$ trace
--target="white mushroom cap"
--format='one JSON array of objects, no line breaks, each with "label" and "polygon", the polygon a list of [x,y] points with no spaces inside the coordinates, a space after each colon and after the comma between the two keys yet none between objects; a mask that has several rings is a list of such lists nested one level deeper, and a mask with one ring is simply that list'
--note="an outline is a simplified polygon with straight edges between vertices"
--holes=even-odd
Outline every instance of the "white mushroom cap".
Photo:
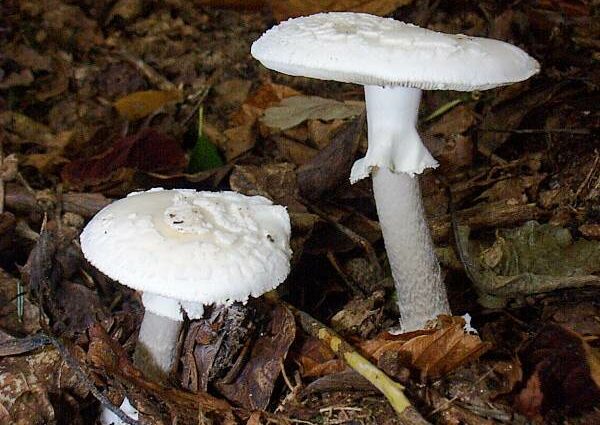
[{"label": "white mushroom cap", "polygon": [[[196,316],[202,312],[193,307],[198,304],[226,304],[236,301],[246,301],[249,296],[257,297],[279,285],[289,274],[291,251],[289,243],[291,230],[289,217],[285,207],[276,205],[262,196],[247,196],[233,192],[199,192],[192,190],[153,190],[135,193],[104,208],[92,219],[81,234],[81,247],[86,258],[103,273],[127,286],[143,292],[146,308],[164,317],[181,318],[180,307]],[[170,303],[161,303],[161,297],[167,298]]]},{"label": "white mushroom cap", "polygon": [[525,80],[539,71],[539,63],[518,47],[498,40],[440,33],[391,19],[360,13],[332,12],[291,19],[271,28],[252,44],[251,54],[266,67],[289,75],[377,86],[403,86],[430,90],[434,89],[467,91],[488,89],[499,86]]}]

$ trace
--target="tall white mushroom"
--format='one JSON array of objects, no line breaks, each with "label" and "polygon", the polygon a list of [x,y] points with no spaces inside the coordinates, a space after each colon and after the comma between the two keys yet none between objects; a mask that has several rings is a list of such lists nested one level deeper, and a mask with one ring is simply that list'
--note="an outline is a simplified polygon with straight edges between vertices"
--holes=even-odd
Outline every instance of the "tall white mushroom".
[{"label": "tall white mushroom", "polygon": [[125,285],[142,292],[142,299],[145,309],[135,353],[135,362],[145,373],[158,379],[164,379],[173,368],[177,355],[177,342],[184,318],[183,311],[192,319],[203,317],[203,305],[214,304],[227,305],[236,301],[245,302],[250,296],[257,297],[278,286],[287,276],[290,270],[290,221],[285,207],[274,205],[266,198],[259,196],[247,196],[232,192],[199,192],[192,190],[153,190],[135,193],[104,208],[86,226],[80,237],[82,250],[89,262],[105,274]]},{"label": "tall white mushroom", "polygon": [[318,14],[288,20],[270,29],[252,45],[252,55],[268,68],[290,75],[360,84],[364,86],[367,114],[369,147],[365,157],[355,162],[349,178],[353,183],[372,174],[374,194],[387,252],[396,286],[402,329],[406,331],[422,328],[429,319],[450,311],[444,286],[424,215],[417,175],[426,169],[436,167],[437,163],[422,143],[416,129],[417,116],[422,90],[453,90],[464,91],[483,90],[524,80],[538,72],[540,64],[519,48],[498,40],[440,33],[391,19],[356,13],[339,12]]}]

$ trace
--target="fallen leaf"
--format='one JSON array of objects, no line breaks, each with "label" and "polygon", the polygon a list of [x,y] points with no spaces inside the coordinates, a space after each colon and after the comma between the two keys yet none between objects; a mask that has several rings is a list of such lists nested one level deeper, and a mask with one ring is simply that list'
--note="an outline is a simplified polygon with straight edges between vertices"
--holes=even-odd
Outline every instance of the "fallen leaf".
[{"label": "fallen leaf", "polygon": [[288,163],[280,163],[276,164],[267,164],[260,167],[251,165],[245,166],[235,166],[229,180],[231,189],[249,196],[260,195],[272,199],[275,203],[286,206],[293,212],[306,212],[306,208],[299,200],[296,173],[293,166]]},{"label": "fallen leaf", "polygon": [[56,153],[40,153],[36,154],[30,154],[25,157],[22,162],[24,166],[30,166],[35,168],[39,171],[44,174],[49,174],[59,166],[65,164],[69,162],[69,160],[62,156]]},{"label": "fallen leaf", "polygon": [[298,347],[291,353],[293,358],[301,367],[301,373],[303,377],[319,377],[343,371],[347,367],[344,362],[336,357],[329,347],[318,339],[310,336],[306,336]]},{"label": "fallen leaf", "polygon": [[394,351],[398,353],[406,366],[418,370],[423,379],[440,377],[461,366],[478,358],[490,348],[490,344],[482,342],[479,336],[467,333],[464,329],[465,323],[463,317],[440,316],[437,328],[403,334],[395,336],[385,333],[376,338],[359,344],[359,348],[375,360],[379,360],[386,352]]},{"label": "fallen leaf", "polygon": [[585,224],[580,226],[578,229],[584,237],[591,239],[598,240],[600,240],[600,224],[593,224],[589,223],[591,224]]},{"label": "fallen leaf", "polygon": [[223,306],[215,307],[210,313],[209,317],[194,321],[191,325],[187,335],[182,354],[184,386],[195,393],[199,390],[206,391],[209,385],[219,378],[223,376],[234,367],[240,354],[250,341],[255,329],[253,320],[256,316],[255,309],[248,304],[235,303],[230,306]]},{"label": "fallen leaf", "polygon": [[147,128],[134,135],[118,139],[110,149],[101,154],[89,159],[75,160],[63,167],[61,174],[63,181],[73,187],[83,187],[97,185],[108,181],[115,172],[125,167],[150,172],[181,171],[185,166],[186,162],[184,152],[179,143],[170,137],[152,128]]},{"label": "fallen leaf", "polygon": [[271,6],[274,16],[278,21],[282,21],[291,17],[304,16],[322,12],[342,11],[367,13],[382,16],[390,14],[400,7],[410,4],[414,0],[268,0]]},{"label": "fallen leaf", "polygon": [[214,90],[218,96],[216,100],[228,106],[236,105],[237,106],[241,105],[247,98],[252,84],[252,80],[238,79],[229,79],[215,86]]},{"label": "fallen leaf", "polygon": [[57,350],[51,347],[47,347],[30,354],[3,358],[0,363],[0,392],[2,396],[0,400],[0,422],[9,424],[54,423],[56,412],[51,401],[51,394],[67,391],[71,391],[73,396],[82,397],[87,396],[87,391],[79,379],[65,363]]},{"label": "fallen leaf", "polygon": [[299,189],[302,195],[310,199],[315,199],[320,197],[323,193],[333,190],[343,182],[348,180],[351,168],[364,130],[365,118],[365,113],[361,115],[341,128],[330,143],[308,163],[302,166],[297,170]]},{"label": "fallen leaf", "polygon": [[231,122],[235,125],[223,131],[224,139],[210,137],[223,149],[227,161],[231,161],[254,147],[257,140],[255,125],[259,117],[262,116],[264,109],[278,102],[287,97],[299,95],[300,93],[289,87],[268,82],[261,86],[247,98],[238,110],[231,116]]},{"label": "fallen leaf", "polygon": [[296,96],[283,99],[278,105],[267,108],[261,121],[265,125],[269,127],[284,130],[294,127],[309,119],[319,119],[324,121],[347,118],[359,115],[364,111],[364,105],[361,103],[347,103],[315,96]]},{"label": "fallen leaf", "polygon": [[52,144],[55,136],[51,129],[45,125],[38,122],[25,115],[15,112],[10,111],[0,112],[0,126],[9,133],[13,133],[18,136],[21,143],[32,143],[46,146]]},{"label": "fallen leaf", "polygon": [[276,137],[275,142],[280,155],[287,161],[291,162],[297,165],[304,165],[309,162],[318,154],[317,150],[306,145],[284,137]]},{"label": "fallen leaf", "polygon": [[334,330],[343,336],[352,335],[358,335],[363,338],[369,336],[377,327],[381,320],[384,297],[384,291],[380,290],[376,291],[366,298],[357,298],[353,299],[349,302],[331,318],[331,325]]},{"label": "fallen leaf", "polygon": [[255,146],[257,138],[254,130],[253,125],[243,125],[231,128],[224,131],[223,134],[226,138],[224,149],[226,160],[230,161],[249,151]]},{"label": "fallen leaf", "polygon": [[296,326],[294,316],[284,305],[279,305],[273,310],[268,328],[262,332],[254,344],[250,356],[237,376],[227,377],[220,382],[216,383],[217,388],[230,400],[234,401],[246,408],[254,410],[265,410],[268,404],[277,378],[281,372],[281,365],[284,360],[291,345],[295,338]]},{"label": "fallen leaf", "polygon": [[522,176],[510,178],[498,181],[494,185],[483,192],[475,199],[476,201],[485,200],[493,202],[512,199],[519,203],[527,203],[529,194],[532,199],[535,199],[537,194],[540,183],[546,178],[547,174],[538,174],[531,176]]},{"label": "fallen leaf", "polygon": [[149,90],[145,91],[140,91],[124,96],[114,102],[114,106],[121,116],[130,121],[134,121],[149,115],[169,103],[180,101],[182,96],[181,92],[177,90],[168,91],[162,90]]},{"label": "fallen leaf", "polygon": [[469,241],[470,229],[466,226],[458,226],[457,237],[462,245],[467,247],[471,274],[475,277],[474,284],[480,296],[479,302],[488,307],[496,307],[505,305],[508,299],[547,292],[559,289],[579,287],[590,285],[600,285],[600,278],[594,274],[600,270],[600,242],[582,239],[573,240],[569,230],[549,224],[540,224],[534,221],[529,221],[519,228],[498,231],[496,241],[490,246],[478,247],[476,241]]}]

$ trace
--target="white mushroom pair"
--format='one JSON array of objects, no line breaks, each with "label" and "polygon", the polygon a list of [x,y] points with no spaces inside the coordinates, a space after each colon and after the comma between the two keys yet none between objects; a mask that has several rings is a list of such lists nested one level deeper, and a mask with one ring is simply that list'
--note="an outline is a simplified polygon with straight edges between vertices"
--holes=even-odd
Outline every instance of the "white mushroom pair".
[{"label": "white mushroom pair", "polygon": [[[173,368],[177,355],[177,343],[184,318],[183,311],[191,320],[202,317],[205,304],[229,304],[235,301],[245,302],[250,296],[257,297],[278,286],[287,276],[290,270],[290,221],[286,209],[260,196],[247,196],[232,192],[199,192],[192,190],[170,190],[155,189],[145,192],[134,193],[113,203],[99,212],[84,229],[80,239],[83,253],[90,263],[108,276],[131,288],[141,291],[145,311],[136,348],[135,362],[146,374],[163,380]],[[105,411],[103,415],[112,420],[112,416]]]},{"label": "white mushroom pair", "polygon": [[408,331],[423,328],[427,321],[450,311],[446,293],[423,212],[417,175],[438,165],[421,141],[416,128],[418,111],[422,90],[451,90],[464,91],[483,90],[524,80],[539,71],[539,64],[519,48],[497,40],[439,33],[390,19],[363,14],[341,12],[320,14],[288,20],[269,30],[252,45],[252,55],[268,68],[290,75],[360,84],[364,86],[367,114],[369,147],[365,157],[355,162],[349,179],[353,183],[372,174],[374,194],[388,257],[396,287],[402,330]]}]

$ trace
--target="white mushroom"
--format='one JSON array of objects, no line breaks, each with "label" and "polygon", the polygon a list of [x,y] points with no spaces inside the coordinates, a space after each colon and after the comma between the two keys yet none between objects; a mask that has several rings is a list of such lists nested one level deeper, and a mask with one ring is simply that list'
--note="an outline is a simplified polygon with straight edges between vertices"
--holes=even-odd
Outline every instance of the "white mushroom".
[{"label": "white mushroom", "polygon": [[146,374],[162,380],[172,370],[177,356],[176,347],[183,320],[183,310],[191,320],[202,317],[204,304],[229,304],[236,301],[245,302],[250,296],[257,297],[278,286],[287,276],[290,270],[290,221],[285,207],[274,205],[266,198],[259,196],[247,196],[232,192],[199,192],[192,190],[153,190],[135,193],[104,208],[86,226],[80,237],[82,250],[89,262],[105,274],[123,284],[141,292],[145,311],[136,348],[135,362]]},{"label": "white mushroom", "polygon": [[288,20],[270,29],[252,45],[252,55],[268,68],[291,75],[360,84],[365,87],[369,146],[365,157],[355,162],[349,178],[353,183],[372,174],[374,194],[387,252],[396,286],[402,329],[406,331],[422,328],[429,319],[450,311],[444,286],[423,212],[419,187],[415,176],[428,168],[437,167],[437,163],[422,143],[416,129],[417,116],[422,90],[455,90],[462,91],[483,90],[524,80],[538,72],[540,64],[519,48],[501,41],[483,38],[443,34],[387,18],[382,18],[366,14],[340,12],[319,14]]}]

